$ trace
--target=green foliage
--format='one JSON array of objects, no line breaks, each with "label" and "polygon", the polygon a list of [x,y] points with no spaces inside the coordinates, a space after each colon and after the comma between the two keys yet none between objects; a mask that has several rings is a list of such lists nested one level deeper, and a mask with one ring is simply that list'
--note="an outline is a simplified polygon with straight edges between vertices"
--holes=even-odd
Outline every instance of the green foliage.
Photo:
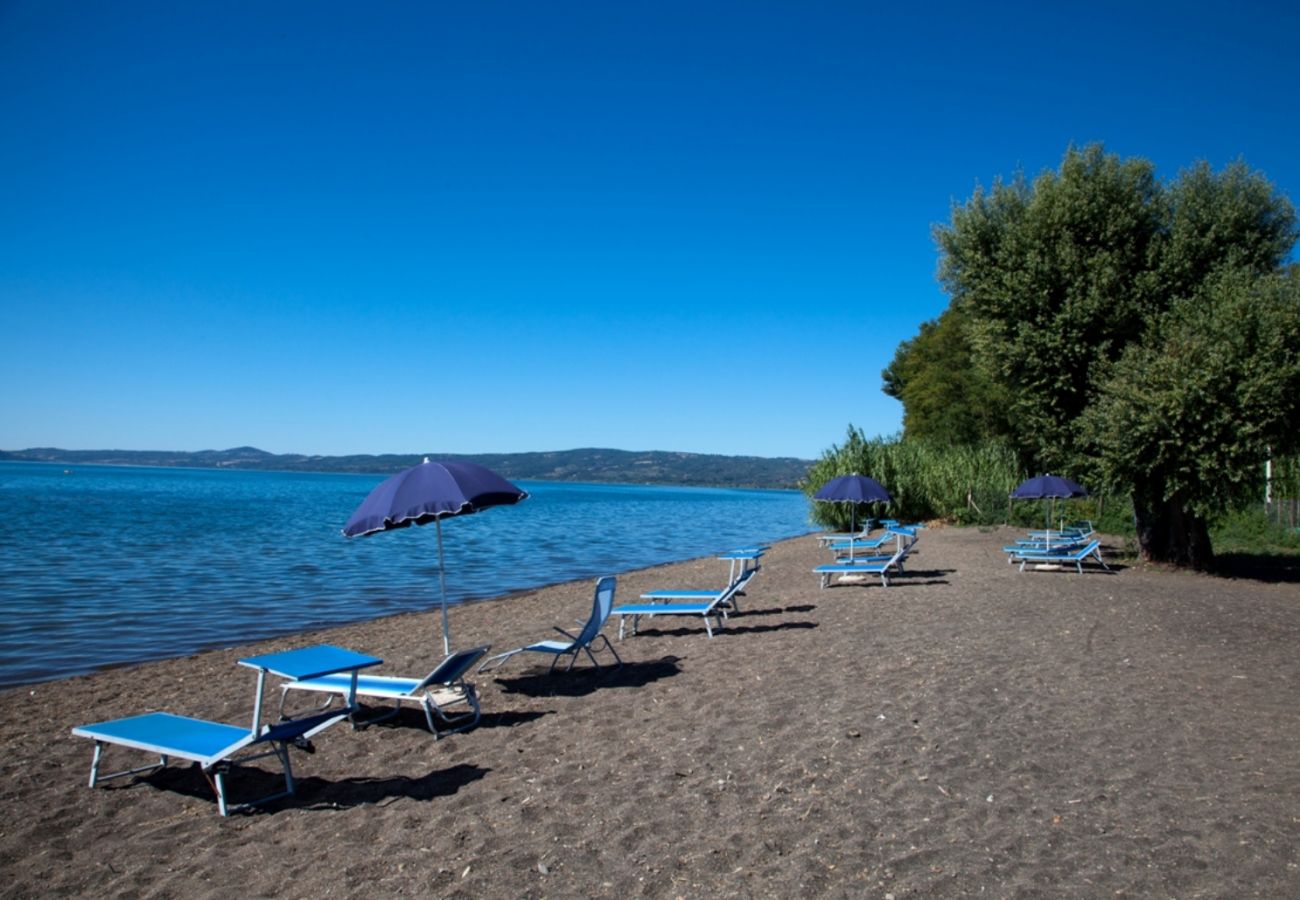
[{"label": "green foliage", "polygon": [[1109,483],[1136,485],[1158,473],[1162,499],[1180,498],[1183,508],[1205,519],[1235,506],[1262,501],[1262,467],[1272,448],[1285,451],[1295,440],[1300,421],[1300,355],[1295,351],[1300,328],[1300,280],[1293,275],[1257,277],[1241,269],[1221,270],[1155,320],[1149,340],[1129,346],[1083,421],[1098,449],[1102,472]]},{"label": "green foliage", "polygon": [[1211,533],[1217,550],[1221,553],[1233,553],[1257,555],[1266,554],[1300,554],[1300,531],[1293,527],[1281,526],[1270,520],[1261,505],[1229,511],[1216,519]]},{"label": "green foliage", "polygon": [[[885,485],[895,503],[872,510],[858,510],[859,521],[863,515],[888,516],[907,521],[942,519],[968,524],[991,524],[1005,521],[1008,493],[1021,479],[1013,453],[1001,443],[987,442],[975,445],[939,444],[893,438],[868,440],[861,430],[850,426],[844,446],[832,446],[809,470],[803,489],[810,497],[826,482],[841,475],[866,474]],[[848,504],[813,502],[812,519],[825,527],[844,528],[851,522]]]},{"label": "green foliage", "polygon": [[1069,149],[1058,173],[1043,173],[1030,187],[1021,176],[1010,184],[996,183],[989,194],[979,190],[965,206],[954,208],[951,225],[935,229],[941,251],[940,278],[952,297],[953,306],[967,312],[977,360],[990,377],[1005,388],[1009,401],[1010,435],[1029,468],[1060,471],[1077,464],[1077,418],[1091,400],[1094,377],[1143,331],[1152,295],[1150,275],[1161,218],[1161,196],[1151,163],[1141,160],[1121,161],[1094,145],[1083,150]]},{"label": "green foliage", "polygon": [[[981,189],[934,233],[941,251],[940,276],[964,322],[973,364],[1006,398],[1005,435],[1030,471],[1060,471],[1132,496],[1144,554],[1199,565],[1209,557],[1206,517],[1244,499],[1258,482],[1258,468],[1270,448],[1285,453],[1295,449],[1298,435],[1296,360],[1300,355],[1295,276],[1278,270],[1297,237],[1295,211],[1264,177],[1239,162],[1216,174],[1205,163],[1191,167],[1170,184],[1159,182],[1149,161],[1120,159],[1094,146],[1068,150],[1059,171]],[[902,347],[894,379],[905,403],[912,373]],[[953,379],[966,377],[959,355],[950,353]]]},{"label": "green foliage", "polygon": [[901,401],[904,405],[903,438],[941,444],[973,444],[1008,433],[1007,398],[1001,389],[974,365],[965,314],[955,307],[950,307],[934,321],[922,323],[918,336],[900,344],[889,367],[882,372],[884,393]]}]

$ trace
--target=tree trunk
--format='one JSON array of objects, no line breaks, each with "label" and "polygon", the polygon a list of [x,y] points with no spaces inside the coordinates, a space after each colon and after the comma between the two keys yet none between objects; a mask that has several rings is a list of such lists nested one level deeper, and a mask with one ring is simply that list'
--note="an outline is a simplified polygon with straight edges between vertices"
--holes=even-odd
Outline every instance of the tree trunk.
[{"label": "tree trunk", "polygon": [[1192,568],[1203,571],[1212,568],[1214,558],[1206,520],[1185,510],[1178,497],[1167,499],[1145,499],[1135,494],[1134,499],[1137,539],[1141,556],[1145,560]]}]

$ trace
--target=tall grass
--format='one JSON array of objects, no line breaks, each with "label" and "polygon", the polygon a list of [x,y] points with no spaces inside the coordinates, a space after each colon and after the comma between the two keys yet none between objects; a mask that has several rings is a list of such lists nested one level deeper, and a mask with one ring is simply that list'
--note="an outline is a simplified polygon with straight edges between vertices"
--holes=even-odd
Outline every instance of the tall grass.
[{"label": "tall grass", "polygon": [[[867,439],[860,429],[851,428],[844,445],[831,447],[810,469],[803,488],[810,496],[833,477],[851,474],[869,475],[886,487],[895,503],[857,512],[860,520],[863,514],[886,515],[909,521],[942,519],[962,524],[994,524],[1007,521],[1009,492],[1023,479],[1012,451],[998,443],[954,447],[892,438]],[[851,511],[848,504],[814,502],[812,519],[823,526],[838,528],[849,526]]]}]

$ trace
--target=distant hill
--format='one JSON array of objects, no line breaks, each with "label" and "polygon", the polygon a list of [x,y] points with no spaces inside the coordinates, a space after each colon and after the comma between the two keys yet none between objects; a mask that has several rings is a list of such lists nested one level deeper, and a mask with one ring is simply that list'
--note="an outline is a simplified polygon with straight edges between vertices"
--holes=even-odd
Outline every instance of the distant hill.
[{"label": "distant hill", "polygon": [[34,448],[16,451],[0,451],[0,460],[55,462],[60,464],[153,466],[389,474],[419,463],[423,457],[464,460],[484,465],[510,479],[734,487],[793,488],[806,474],[811,462],[801,459],[730,456],[661,451],[631,451],[590,448],[543,452],[463,455],[434,453],[339,456],[311,456],[296,454],[272,454],[250,446],[229,449],[191,452],[111,450],[66,450],[55,448]]}]

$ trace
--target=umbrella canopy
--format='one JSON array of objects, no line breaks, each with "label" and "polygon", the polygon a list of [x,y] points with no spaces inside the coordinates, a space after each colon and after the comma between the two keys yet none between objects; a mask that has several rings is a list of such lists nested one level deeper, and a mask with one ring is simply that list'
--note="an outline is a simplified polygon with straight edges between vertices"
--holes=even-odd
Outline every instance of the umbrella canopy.
[{"label": "umbrella canopy", "polygon": [[[870,477],[853,474],[832,479],[822,486],[813,496],[814,500],[826,502],[845,502],[853,504],[851,511],[851,532],[856,532],[856,508],[858,503],[869,502],[892,502],[892,498],[884,487]],[[853,539],[850,537],[850,556],[852,556],[852,547]]]},{"label": "umbrella canopy", "polygon": [[835,478],[829,481],[814,494],[814,499],[831,502],[850,502],[854,503],[869,502],[892,502],[892,498],[884,487],[870,477],[854,474]]},{"label": "umbrella canopy", "polygon": [[1049,473],[1028,479],[1013,490],[1011,496],[1015,499],[1062,499],[1088,497],[1088,491],[1072,480]]},{"label": "umbrella canopy", "polygon": [[1088,493],[1086,489],[1070,479],[1048,473],[1028,479],[1015,488],[1010,495],[1014,499],[1049,499],[1046,522],[1047,532],[1047,543],[1050,548],[1051,534],[1051,524],[1055,500],[1086,497]]},{"label": "umbrella canopy", "polygon": [[481,511],[498,505],[512,505],[530,496],[494,472],[476,464],[458,461],[431,462],[426,458],[424,462],[390,477],[375,487],[356,509],[343,528],[344,536],[357,537],[432,522],[437,526],[444,654],[450,654],[450,644],[441,525],[441,519]]}]

